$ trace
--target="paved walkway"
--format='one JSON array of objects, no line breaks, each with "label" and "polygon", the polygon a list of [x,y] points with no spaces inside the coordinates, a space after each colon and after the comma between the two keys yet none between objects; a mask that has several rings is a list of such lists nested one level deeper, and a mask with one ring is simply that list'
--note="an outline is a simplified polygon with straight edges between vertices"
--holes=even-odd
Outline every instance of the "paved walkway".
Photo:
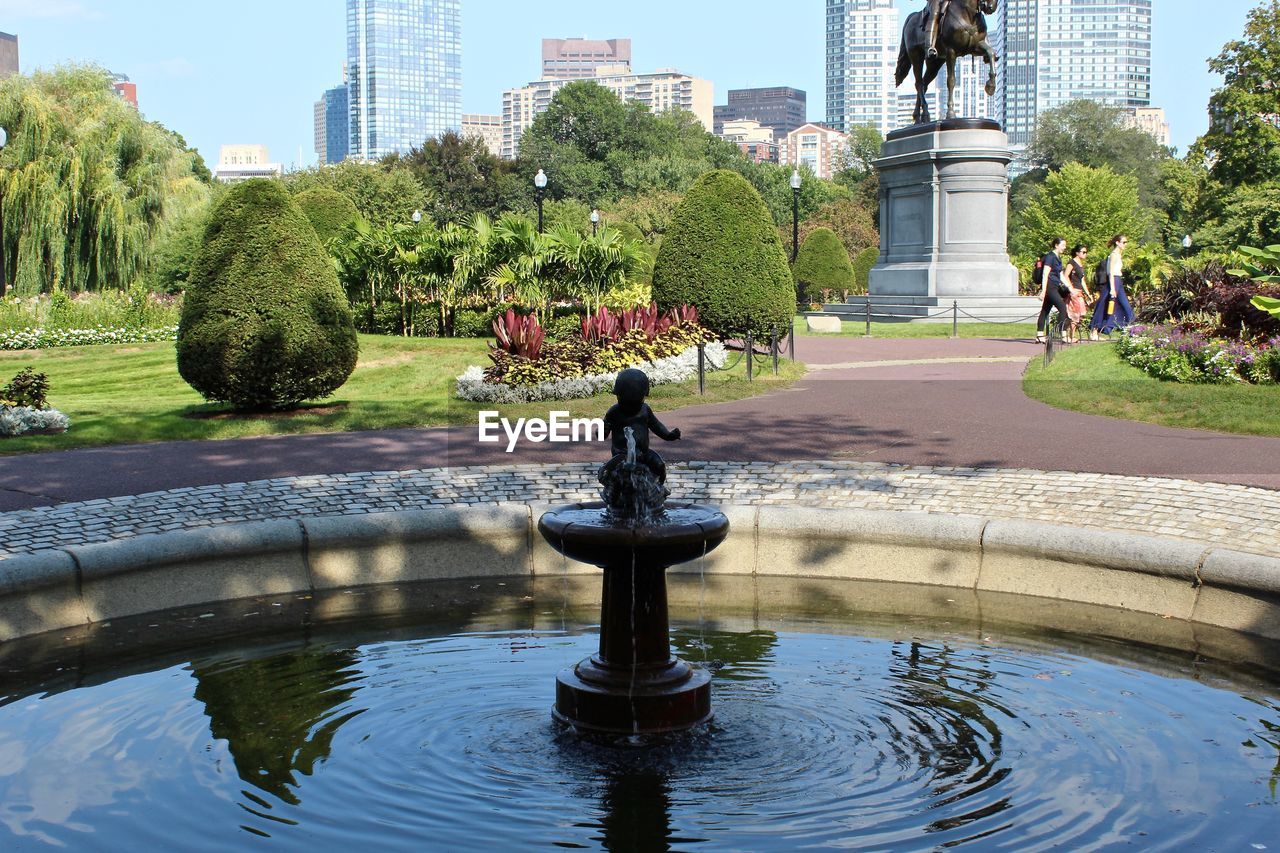
[{"label": "paved walkway", "polygon": [[[823,461],[775,463],[709,462],[672,465],[668,485],[677,498],[724,504],[761,504],[858,508],[1033,519],[1078,527],[1084,537],[1090,527],[1112,528],[1223,545],[1240,550],[1280,556],[1280,492],[1242,486],[1063,472],[896,466],[876,463]],[[347,515],[486,503],[567,502],[598,499],[594,481],[595,463],[519,465],[497,472],[488,467],[296,477],[239,484],[197,487],[0,514],[0,559],[46,549],[225,523],[324,515]]]},{"label": "paved walkway", "polygon": [[[1024,397],[1020,380],[1025,364],[1040,351],[1028,341],[920,339],[799,338],[797,355],[816,369],[789,389],[730,404],[688,407],[661,414],[688,439],[661,449],[673,466],[673,490],[680,497],[739,503],[787,503],[995,515],[1144,531],[1211,542],[1262,553],[1280,554],[1280,440],[1174,429],[1056,410]],[[0,458],[0,557],[64,545],[240,520],[413,508],[453,503],[593,498],[589,461],[602,457],[601,447],[582,445],[523,445],[514,455],[477,442],[474,426],[129,446]]]}]

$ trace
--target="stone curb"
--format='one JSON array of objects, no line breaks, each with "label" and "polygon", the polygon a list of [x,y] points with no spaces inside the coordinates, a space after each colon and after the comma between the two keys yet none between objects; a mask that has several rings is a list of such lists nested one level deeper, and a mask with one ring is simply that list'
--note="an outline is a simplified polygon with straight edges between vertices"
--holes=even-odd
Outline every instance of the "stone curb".
[{"label": "stone curb", "polygon": [[[703,561],[673,571],[713,574],[874,580],[999,592],[1098,604],[1280,638],[1280,560],[1196,543],[1109,531],[1088,531],[1037,522],[952,515],[766,506],[725,506],[733,531],[723,546]],[[257,596],[281,595],[433,579],[512,577],[597,573],[593,568],[568,564],[541,540],[535,525],[546,505],[495,505],[237,524],[180,531],[14,557],[0,563],[0,641],[137,614]]]}]

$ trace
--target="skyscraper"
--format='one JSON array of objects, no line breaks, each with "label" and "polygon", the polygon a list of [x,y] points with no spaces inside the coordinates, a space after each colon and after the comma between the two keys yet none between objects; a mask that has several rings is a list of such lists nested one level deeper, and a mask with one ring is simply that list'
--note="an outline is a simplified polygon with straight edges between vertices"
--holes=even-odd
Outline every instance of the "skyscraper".
[{"label": "skyscraper", "polygon": [[590,40],[583,38],[564,39],[542,39],[542,79],[556,79],[565,80],[595,78],[599,67],[607,66],[617,72],[625,65],[625,73],[630,73],[632,52],[631,39]]},{"label": "skyscraper", "polygon": [[370,160],[421,145],[427,139],[460,126],[462,82],[460,0],[347,0],[350,131],[350,157]]},{"label": "skyscraper", "polygon": [[349,153],[350,131],[348,86],[345,84],[326,91],[315,105],[314,112],[315,119],[314,126],[315,150],[322,165],[338,163],[346,159]]},{"label": "skyscraper", "polygon": [[886,135],[896,127],[897,101],[894,75],[900,40],[899,14],[892,0],[826,0],[826,49],[827,125],[845,132],[856,125],[871,124]]},{"label": "skyscraper", "polygon": [[1038,114],[1080,97],[1131,110],[1150,105],[1151,79],[1152,0],[1112,2],[1105,0],[1006,0],[999,7],[999,29],[1004,43],[1003,61],[998,65],[999,84],[994,117],[1001,121],[1015,148],[1022,148],[1030,141]]},{"label": "skyscraper", "polygon": [[19,74],[19,41],[16,35],[0,32],[0,79]]}]

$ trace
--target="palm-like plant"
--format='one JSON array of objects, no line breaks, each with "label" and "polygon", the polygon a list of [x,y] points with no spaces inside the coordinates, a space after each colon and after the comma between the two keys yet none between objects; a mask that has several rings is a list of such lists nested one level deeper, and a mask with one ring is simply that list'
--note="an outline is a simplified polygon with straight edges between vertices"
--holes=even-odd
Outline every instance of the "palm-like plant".
[{"label": "palm-like plant", "polygon": [[590,313],[596,311],[603,302],[605,293],[612,288],[623,284],[643,267],[644,258],[643,251],[637,243],[626,240],[618,230],[606,227],[595,237],[584,235],[565,225],[552,230],[548,238],[549,256],[557,269],[559,281],[565,295],[582,300]]},{"label": "palm-like plant", "polygon": [[522,303],[544,309],[550,294],[543,277],[548,260],[546,241],[537,231],[534,223],[529,218],[514,214],[506,214],[499,219],[494,228],[494,244],[491,257],[493,264],[486,281],[495,292],[497,301],[502,302],[509,296]]}]

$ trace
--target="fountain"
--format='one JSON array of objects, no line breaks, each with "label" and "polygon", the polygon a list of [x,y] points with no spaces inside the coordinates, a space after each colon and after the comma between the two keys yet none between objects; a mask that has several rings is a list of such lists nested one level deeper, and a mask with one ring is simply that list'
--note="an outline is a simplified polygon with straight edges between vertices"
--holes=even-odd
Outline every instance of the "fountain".
[{"label": "fountain", "polygon": [[583,503],[551,510],[539,520],[539,530],[551,546],[566,557],[604,569],[599,653],[558,674],[555,718],[582,731],[618,734],[655,734],[689,729],[711,719],[710,674],[671,655],[666,580],[667,568],[701,558],[724,541],[730,529],[728,519],[713,507],[667,502],[665,463],[649,446],[650,431],[667,441],[680,440],[680,430],[667,430],[644,401],[649,391],[649,378],[636,368],[620,372],[613,390],[619,401],[605,416],[606,437],[612,436],[612,458],[599,470],[602,502]]}]

